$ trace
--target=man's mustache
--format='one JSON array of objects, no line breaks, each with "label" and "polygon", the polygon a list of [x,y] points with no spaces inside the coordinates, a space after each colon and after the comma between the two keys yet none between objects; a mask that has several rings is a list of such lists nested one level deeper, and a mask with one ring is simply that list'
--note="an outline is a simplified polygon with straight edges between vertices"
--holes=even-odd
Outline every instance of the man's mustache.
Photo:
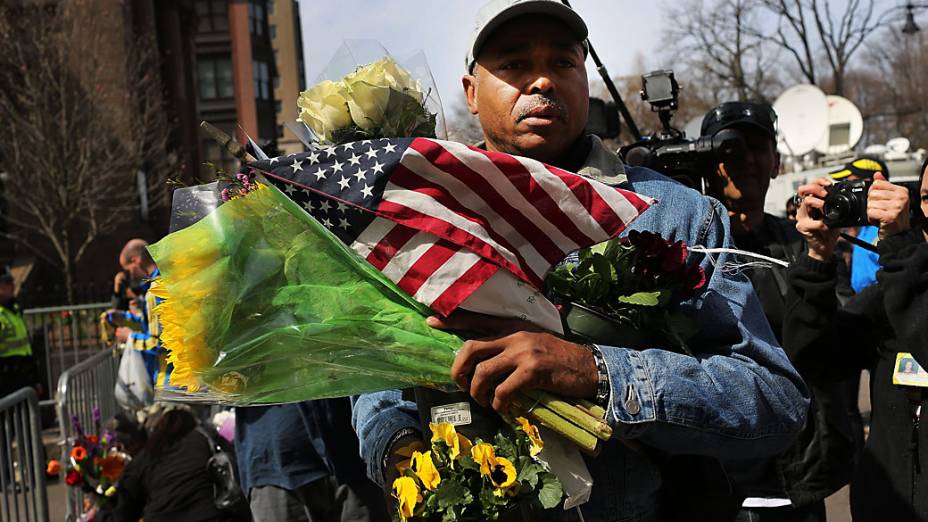
[{"label": "man's mustache", "polygon": [[517,119],[518,123],[531,116],[531,112],[537,109],[542,108],[553,110],[557,116],[563,119],[567,116],[567,110],[563,103],[555,96],[551,95],[537,94],[528,99],[525,103],[525,106],[519,109],[519,113]]}]

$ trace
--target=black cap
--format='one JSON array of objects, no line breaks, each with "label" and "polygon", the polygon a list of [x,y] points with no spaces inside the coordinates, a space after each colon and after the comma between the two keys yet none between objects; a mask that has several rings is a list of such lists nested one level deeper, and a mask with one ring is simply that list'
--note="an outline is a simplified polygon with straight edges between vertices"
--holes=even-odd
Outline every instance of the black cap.
[{"label": "black cap", "polygon": [[885,163],[881,160],[877,158],[864,156],[853,160],[842,167],[829,173],[830,177],[835,180],[842,180],[851,176],[855,176],[862,179],[869,179],[873,177],[875,173],[880,172],[888,181],[889,177],[889,172]]},{"label": "black cap", "polygon": [[776,128],[777,116],[771,105],[766,103],[748,102],[725,102],[710,111],[704,116],[701,127],[701,136],[711,136],[724,129],[736,126],[751,126],[758,129],[768,135],[771,139],[776,140]]},{"label": "black cap", "polygon": [[0,265],[0,282],[4,282],[13,283],[14,279],[9,265]]}]

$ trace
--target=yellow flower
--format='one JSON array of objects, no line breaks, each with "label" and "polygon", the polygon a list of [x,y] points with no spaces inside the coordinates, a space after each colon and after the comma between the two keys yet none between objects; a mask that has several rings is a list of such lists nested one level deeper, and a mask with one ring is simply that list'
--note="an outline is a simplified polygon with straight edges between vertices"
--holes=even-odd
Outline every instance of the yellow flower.
[{"label": "yellow flower", "polygon": [[405,470],[410,468],[412,455],[417,451],[423,449],[424,443],[419,440],[414,440],[409,444],[396,450],[394,454],[403,457],[408,457],[394,465],[395,467],[401,475],[405,473]]},{"label": "yellow flower", "polygon": [[420,84],[411,77],[406,71],[390,58],[386,57],[359,68],[354,72],[344,77],[343,81],[348,93],[347,102],[351,118],[362,129],[371,130],[383,125],[386,111],[390,101],[391,91],[404,93],[412,97],[419,103],[423,103],[425,97]]},{"label": "yellow flower", "polygon": [[117,490],[115,486],[111,486],[104,492],[104,496],[108,497],[112,497],[116,492]]},{"label": "yellow flower", "polygon": [[316,135],[322,139],[331,141],[332,131],[348,127],[352,120],[348,107],[348,93],[344,83],[326,80],[317,84],[308,90],[300,93],[297,103],[301,110],[298,119],[310,127]]},{"label": "yellow flower", "polygon": [[496,461],[495,452],[493,446],[487,443],[481,443],[473,446],[471,450],[471,454],[475,461],[480,467],[480,473],[485,476],[491,475],[490,474]]},{"label": "yellow flower", "polygon": [[414,510],[417,504],[422,501],[422,497],[416,484],[415,480],[410,477],[400,477],[393,482],[393,496],[397,501],[397,507],[400,518],[404,521],[413,516]]},{"label": "yellow flower", "polygon": [[431,458],[431,450],[421,454],[419,451],[413,453],[410,467],[422,483],[427,490],[432,491],[436,488],[441,481],[440,475]]},{"label": "yellow flower", "polygon": [[440,441],[445,443],[449,449],[449,455],[452,461],[451,465],[453,466],[453,461],[458,459],[463,454],[470,453],[472,445],[471,441],[463,435],[456,432],[454,425],[447,423],[430,423],[430,428],[433,434],[431,440],[432,444]]},{"label": "yellow flower", "polygon": [[519,424],[522,430],[529,438],[532,444],[530,450],[530,455],[534,457],[535,456],[542,451],[544,445],[539,433],[537,426],[533,425],[526,419],[520,416],[515,419]]},{"label": "yellow flower", "polygon": [[496,490],[494,492],[495,495],[500,496],[508,489],[512,487],[515,483],[516,477],[516,471],[514,466],[511,461],[502,457],[497,457],[492,467],[489,477]]}]

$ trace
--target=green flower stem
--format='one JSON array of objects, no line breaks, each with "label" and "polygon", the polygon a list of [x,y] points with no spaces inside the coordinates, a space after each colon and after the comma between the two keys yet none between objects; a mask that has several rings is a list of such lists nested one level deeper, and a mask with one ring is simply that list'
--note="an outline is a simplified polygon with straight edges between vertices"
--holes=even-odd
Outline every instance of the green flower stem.
[{"label": "green flower stem", "polygon": [[537,401],[548,409],[573,423],[577,426],[592,434],[601,440],[606,441],[610,440],[612,435],[612,430],[605,422],[592,416],[579,408],[572,405],[546,392],[539,390],[532,390],[524,392],[528,397]]},{"label": "green flower stem", "polygon": [[583,451],[591,454],[597,452],[599,441],[593,434],[581,428],[542,405],[524,396],[514,400],[513,405],[531,419],[547,427],[575,444]]},{"label": "green flower stem", "polygon": [[589,401],[580,399],[577,406],[583,409],[593,416],[600,420],[604,419],[606,413],[604,408]]}]

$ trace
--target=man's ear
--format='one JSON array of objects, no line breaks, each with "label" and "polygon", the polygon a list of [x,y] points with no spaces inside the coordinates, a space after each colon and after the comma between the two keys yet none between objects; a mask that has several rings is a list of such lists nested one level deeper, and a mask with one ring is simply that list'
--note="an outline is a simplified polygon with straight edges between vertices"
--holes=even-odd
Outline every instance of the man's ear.
[{"label": "man's ear", "polygon": [[476,76],[468,74],[462,77],[462,84],[464,89],[468,109],[470,113],[475,115],[479,113],[477,99],[476,101],[477,80]]},{"label": "man's ear", "polygon": [[774,163],[771,175],[771,179],[775,179],[779,174],[781,163],[781,156],[779,152],[775,148],[774,153]]}]

